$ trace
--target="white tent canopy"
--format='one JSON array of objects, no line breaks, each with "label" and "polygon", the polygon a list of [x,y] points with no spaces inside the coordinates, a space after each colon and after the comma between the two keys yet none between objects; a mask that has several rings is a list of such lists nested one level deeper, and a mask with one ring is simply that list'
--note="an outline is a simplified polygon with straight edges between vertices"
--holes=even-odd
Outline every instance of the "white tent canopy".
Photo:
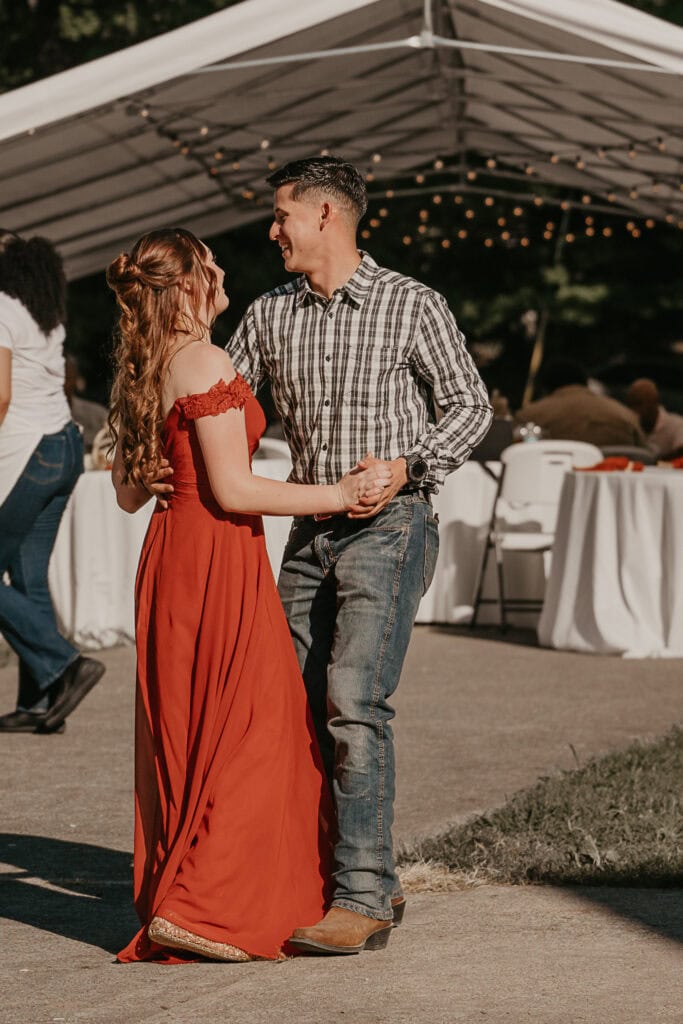
[{"label": "white tent canopy", "polygon": [[349,159],[370,173],[370,189],[382,194],[382,181],[414,183],[416,171],[425,177],[422,186],[531,199],[530,185],[543,200],[680,223],[683,213],[681,181],[683,86],[683,30],[610,0],[410,0],[249,0],[155,39],[0,96],[0,223],[5,228],[48,235],[60,246],[71,278],[99,269],[144,230],[175,222],[207,237],[266,214],[272,200],[264,179],[269,166],[326,150]]}]

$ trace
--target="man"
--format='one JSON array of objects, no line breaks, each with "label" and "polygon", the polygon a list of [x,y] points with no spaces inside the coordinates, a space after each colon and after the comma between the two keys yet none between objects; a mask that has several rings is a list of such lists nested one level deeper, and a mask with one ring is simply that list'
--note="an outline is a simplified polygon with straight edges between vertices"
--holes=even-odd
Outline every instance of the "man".
[{"label": "man", "polygon": [[587,442],[599,447],[615,445],[643,446],[644,439],[636,418],[630,410],[616,400],[594,392],[588,386],[587,373],[580,364],[570,359],[558,359],[545,367],[542,373],[542,382],[547,396],[520,409],[515,416],[516,423],[533,422],[542,427],[549,438]]},{"label": "man", "polygon": [[[284,556],[278,584],[304,677],[325,763],[331,778],[339,821],[333,906],[318,925],[295,930],[291,943],[305,950],[348,954],[385,945],[394,920],[400,920],[405,903],[395,871],[391,835],[394,795],[394,757],[390,697],[397,686],[418,604],[432,578],[438,547],[438,532],[429,497],[485,434],[492,416],[485,390],[444,299],[423,284],[381,267],[356,247],[356,228],[368,205],[364,180],[352,164],[322,156],[289,164],[268,178],[276,193],[270,239],[280,246],[285,269],[300,276],[254,301],[227,347],[236,367],[255,389],[267,375],[293,459],[293,482],[331,483],[370,452],[387,463],[393,479],[376,506],[344,516],[295,518]],[[437,426],[432,415],[432,395],[444,413]]]},{"label": "man", "polygon": [[668,411],[660,403],[658,389],[654,381],[646,378],[640,378],[633,382],[629,388],[626,397],[627,404],[637,415],[648,446],[658,456],[664,458],[683,455],[683,416]]}]

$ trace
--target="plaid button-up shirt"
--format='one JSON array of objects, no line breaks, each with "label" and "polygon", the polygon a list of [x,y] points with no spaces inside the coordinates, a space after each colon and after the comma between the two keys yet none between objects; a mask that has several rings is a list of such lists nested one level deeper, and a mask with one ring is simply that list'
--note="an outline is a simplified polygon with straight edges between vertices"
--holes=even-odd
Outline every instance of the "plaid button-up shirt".
[{"label": "plaid button-up shirt", "polygon": [[[353,276],[327,300],[312,290],[305,275],[270,292],[252,302],[227,347],[236,368],[255,390],[267,375],[293,457],[292,481],[302,483],[333,483],[368,452],[386,460],[417,453],[429,463],[426,485],[433,490],[466,459],[488,428],[491,416],[486,390],[465,347],[464,339],[443,297],[417,281],[380,267],[365,252]],[[444,415],[435,422],[432,395]]]}]

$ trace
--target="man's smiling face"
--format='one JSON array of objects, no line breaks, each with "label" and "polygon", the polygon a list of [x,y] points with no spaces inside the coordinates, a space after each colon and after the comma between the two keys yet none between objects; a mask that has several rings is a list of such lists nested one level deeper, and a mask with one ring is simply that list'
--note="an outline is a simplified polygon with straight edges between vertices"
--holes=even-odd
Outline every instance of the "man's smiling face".
[{"label": "man's smiling face", "polygon": [[277,189],[274,200],[274,219],[269,232],[269,238],[280,246],[285,267],[289,272],[300,273],[309,272],[316,261],[322,241],[320,203],[310,197],[305,196],[299,199],[292,199],[292,192],[295,186],[292,182]]}]

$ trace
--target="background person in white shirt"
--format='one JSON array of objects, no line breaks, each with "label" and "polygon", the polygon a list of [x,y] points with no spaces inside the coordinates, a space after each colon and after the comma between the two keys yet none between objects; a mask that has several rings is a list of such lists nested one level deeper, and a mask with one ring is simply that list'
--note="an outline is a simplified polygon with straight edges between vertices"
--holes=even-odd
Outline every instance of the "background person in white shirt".
[{"label": "background person in white shirt", "polygon": [[83,467],[83,445],[64,392],[64,354],[66,286],[60,257],[47,239],[36,237],[24,240],[12,232],[0,231],[0,576],[7,580],[0,588],[0,631],[19,658],[20,682],[17,709],[0,717],[0,732],[55,732],[105,671],[100,661],[84,657],[58,630],[48,587],[48,565],[64,509]]}]

